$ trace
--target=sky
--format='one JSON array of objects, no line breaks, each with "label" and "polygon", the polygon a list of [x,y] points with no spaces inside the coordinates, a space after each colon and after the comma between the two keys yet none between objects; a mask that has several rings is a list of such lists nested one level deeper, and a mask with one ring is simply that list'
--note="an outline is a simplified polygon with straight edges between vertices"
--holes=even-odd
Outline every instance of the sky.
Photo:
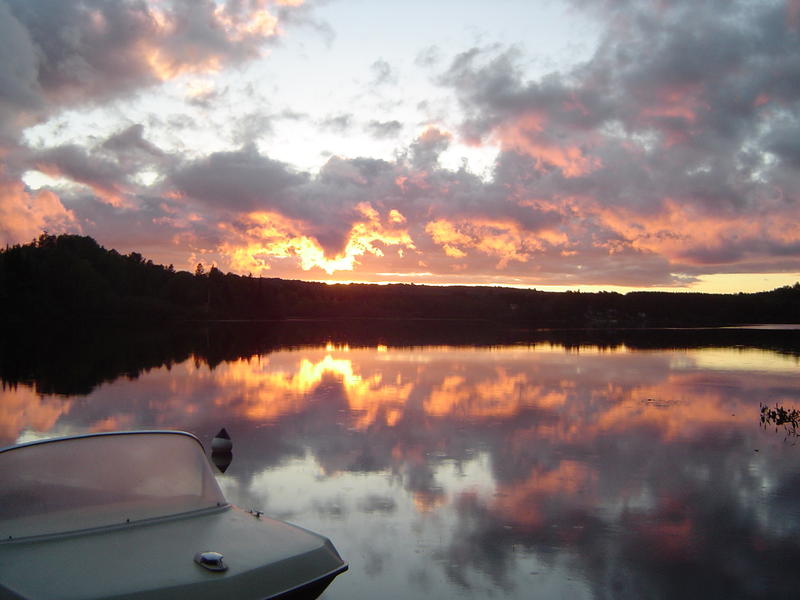
[{"label": "sky", "polygon": [[800,280],[800,0],[494,0],[376,2],[361,0],[0,0],[0,244],[28,243],[42,232],[91,235],[103,246],[193,271],[198,261],[234,273],[319,281],[491,285],[588,290],[660,289],[726,292],[768,290]]}]

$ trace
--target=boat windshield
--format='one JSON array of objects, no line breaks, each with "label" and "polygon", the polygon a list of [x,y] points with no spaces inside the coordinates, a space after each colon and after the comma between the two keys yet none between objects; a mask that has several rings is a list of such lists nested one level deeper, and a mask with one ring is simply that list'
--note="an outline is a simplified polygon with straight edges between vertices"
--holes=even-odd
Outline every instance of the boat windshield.
[{"label": "boat windshield", "polygon": [[213,507],[226,503],[198,441],[192,436],[178,432],[125,432],[74,437],[23,445],[0,451],[0,540],[72,531],[121,524]]}]

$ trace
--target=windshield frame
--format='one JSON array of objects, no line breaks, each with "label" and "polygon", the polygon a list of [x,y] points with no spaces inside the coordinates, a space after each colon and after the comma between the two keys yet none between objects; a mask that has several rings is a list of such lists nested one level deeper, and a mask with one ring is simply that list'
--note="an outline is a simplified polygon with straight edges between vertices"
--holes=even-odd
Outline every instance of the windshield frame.
[{"label": "windshield frame", "polygon": [[182,435],[191,438],[198,443],[205,454],[205,449],[201,441],[192,433],[180,430],[173,430],[155,429],[153,430],[126,430],[103,432],[93,432],[42,439],[29,441],[0,448],[0,453],[36,445],[59,442],[94,437],[125,435],[154,434],[169,434]]},{"label": "windshield frame", "polygon": [[[16,530],[13,535],[4,536],[0,543],[78,534],[111,528],[125,527],[177,518],[183,518],[191,515],[225,510],[231,506],[227,500],[216,478],[206,455],[204,446],[194,434],[178,430],[134,430],[128,431],[95,432],[37,440],[0,448],[0,456],[18,450],[45,445],[77,441],[95,438],[108,438],[124,436],[164,436],[190,438],[199,446],[200,453],[197,464],[201,469],[200,475],[202,489],[201,496],[205,496],[208,484],[213,486],[212,495],[216,495],[216,501],[212,498],[207,498],[213,502],[200,506],[173,507],[179,509],[174,511],[157,509],[151,514],[132,515],[121,522],[115,519],[107,520],[105,516],[94,522],[74,523],[72,528],[60,526],[53,528],[39,529],[35,527],[27,531]],[[14,519],[1,521],[13,529]],[[111,505],[110,514],[115,514],[115,507]],[[53,513],[58,520],[58,509]],[[91,512],[91,504],[85,507]]]}]

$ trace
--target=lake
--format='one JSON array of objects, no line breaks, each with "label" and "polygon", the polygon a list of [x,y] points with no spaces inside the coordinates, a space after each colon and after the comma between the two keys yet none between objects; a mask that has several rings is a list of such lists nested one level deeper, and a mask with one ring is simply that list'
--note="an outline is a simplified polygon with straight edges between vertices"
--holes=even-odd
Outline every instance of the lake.
[{"label": "lake", "polygon": [[350,571],[335,581],[324,598],[775,598],[796,596],[800,579],[800,445],[791,426],[760,422],[760,405],[800,407],[800,350],[796,331],[719,332],[605,333],[600,340],[583,333],[477,335],[469,325],[439,336],[423,323],[418,338],[401,326],[385,336],[375,322],[348,340],[347,327],[327,331],[311,323],[296,327],[313,333],[292,338],[291,325],[257,336],[246,324],[230,336],[202,330],[165,341],[136,334],[47,343],[33,338],[1,353],[0,444],[91,431],[148,428],[182,429],[195,433],[206,445],[223,425],[233,439],[233,463],[218,479],[230,501],[326,534],[350,564]]}]

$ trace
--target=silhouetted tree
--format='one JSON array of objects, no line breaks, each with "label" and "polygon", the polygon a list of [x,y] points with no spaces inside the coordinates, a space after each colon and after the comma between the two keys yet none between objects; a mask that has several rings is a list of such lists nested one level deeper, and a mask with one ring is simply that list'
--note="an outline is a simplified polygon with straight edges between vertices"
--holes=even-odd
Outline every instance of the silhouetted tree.
[{"label": "silhouetted tree", "polygon": [[713,294],[656,292],[610,293],[549,292],[498,287],[492,288],[460,286],[446,287],[399,284],[382,286],[362,284],[338,285],[226,274],[214,265],[208,270],[199,262],[193,274],[158,265],[134,251],[125,257],[114,250],[105,250],[92,238],[73,235],[52,235],[45,232],[29,244],[12,246],[0,251],[0,319],[7,321],[35,321],[74,318],[99,319],[270,319],[288,317],[317,318],[374,318],[471,319],[521,327],[622,328],[729,325],[747,323],[800,323],[800,282],[768,292],[745,294]]}]

